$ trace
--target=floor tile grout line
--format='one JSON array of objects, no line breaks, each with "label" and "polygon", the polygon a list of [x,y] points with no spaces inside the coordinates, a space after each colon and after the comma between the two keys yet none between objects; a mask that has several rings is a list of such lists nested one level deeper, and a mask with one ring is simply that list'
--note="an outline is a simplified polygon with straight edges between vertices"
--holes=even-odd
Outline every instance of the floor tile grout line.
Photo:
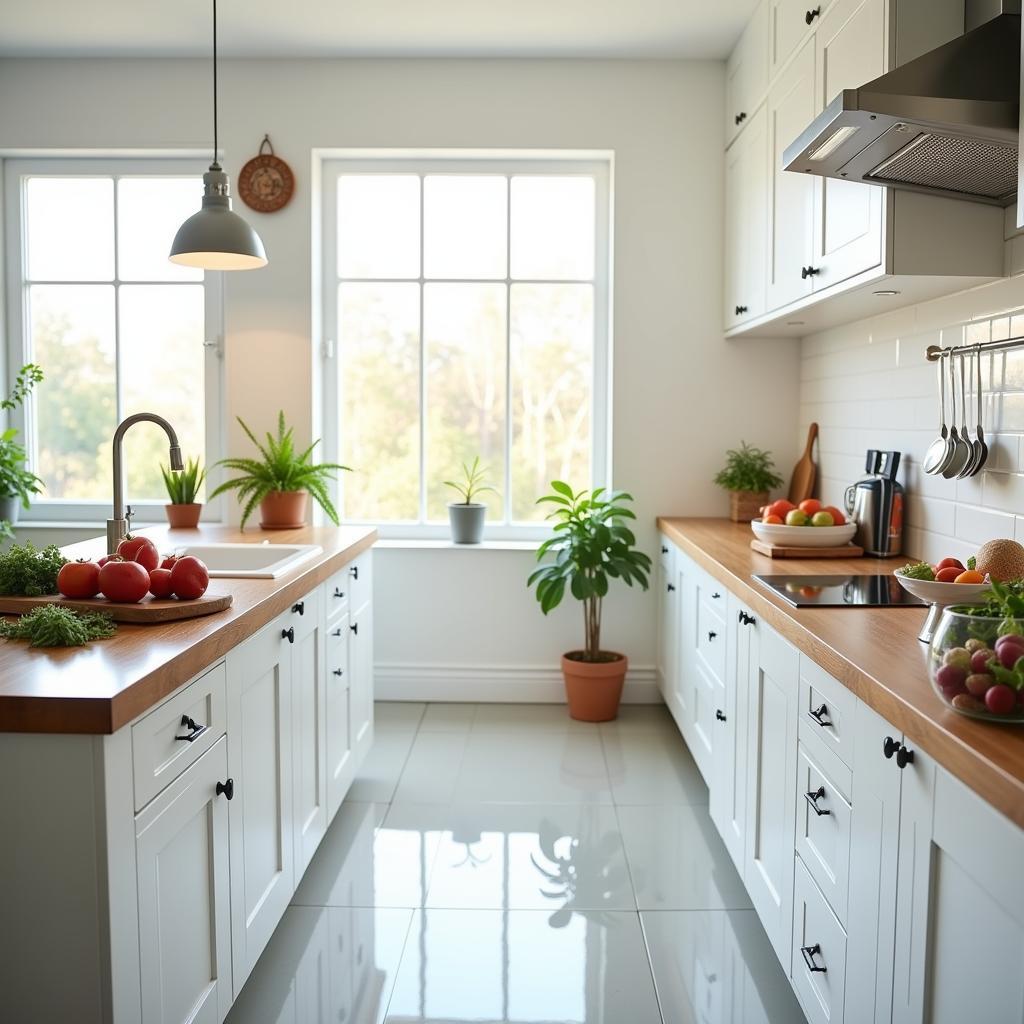
[{"label": "floor tile grout line", "polygon": [[394,975],[391,981],[391,985],[386,1004],[383,1010],[383,1014],[379,1019],[386,1024],[398,979],[412,929],[413,922],[416,916],[416,909],[410,909],[409,917],[401,951],[395,961],[394,968]]},{"label": "floor tile grout line", "polygon": [[662,1024],[669,1024],[666,1018],[653,961],[650,944],[647,933],[642,912],[638,909],[637,914],[641,937],[651,977],[651,982]]}]

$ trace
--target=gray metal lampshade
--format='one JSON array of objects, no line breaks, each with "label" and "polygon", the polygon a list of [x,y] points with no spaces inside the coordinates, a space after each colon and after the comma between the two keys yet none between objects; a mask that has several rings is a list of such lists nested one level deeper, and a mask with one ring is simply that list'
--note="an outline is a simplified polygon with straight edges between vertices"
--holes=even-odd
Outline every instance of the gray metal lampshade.
[{"label": "gray metal lampshade", "polygon": [[170,260],[178,264],[212,270],[244,270],[262,268],[268,261],[262,241],[256,231],[240,216],[232,211],[228,176],[215,163],[204,175],[204,193],[201,210],[187,219],[178,230],[171,247]]}]

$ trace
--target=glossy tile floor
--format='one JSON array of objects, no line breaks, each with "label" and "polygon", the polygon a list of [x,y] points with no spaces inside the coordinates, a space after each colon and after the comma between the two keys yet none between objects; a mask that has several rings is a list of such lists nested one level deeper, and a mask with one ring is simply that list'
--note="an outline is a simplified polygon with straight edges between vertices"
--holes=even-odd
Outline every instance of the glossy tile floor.
[{"label": "glossy tile floor", "polygon": [[562,706],[377,704],[375,746],[229,1017],[230,1024],[426,1024],[513,1022],[517,1024],[802,1024],[804,1018],[707,812],[708,790],[667,712],[659,707],[624,707],[619,721],[598,726],[572,722]]}]

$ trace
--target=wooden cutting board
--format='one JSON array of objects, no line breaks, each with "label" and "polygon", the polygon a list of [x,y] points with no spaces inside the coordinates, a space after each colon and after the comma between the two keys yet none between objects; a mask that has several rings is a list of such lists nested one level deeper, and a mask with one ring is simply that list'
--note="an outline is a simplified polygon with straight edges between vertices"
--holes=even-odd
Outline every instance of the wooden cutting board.
[{"label": "wooden cutting board", "polygon": [[232,594],[207,593],[195,600],[159,599],[150,596],[135,604],[110,602],[104,598],[78,599],[68,599],[59,594],[36,597],[0,596],[0,614],[23,614],[42,605],[60,604],[77,611],[100,612],[107,614],[116,622],[143,624],[157,624],[209,615],[228,609],[232,602]]},{"label": "wooden cutting board", "polygon": [[792,474],[788,496],[790,503],[797,504],[813,496],[816,480],[817,468],[813,458],[813,447],[819,431],[818,423],[814,422],[810,425],[806,445],[803,454],[795,466]]},{"label": "wooden cutting board", "polygon": [[864,552],[862,548],[852,543],[831,547],[802,547],[782,545],[774,545],[755,538],[750,543],[751,549],[774,559],[789,558],[814,559],[843,558],[852,558],[862,556]]}]

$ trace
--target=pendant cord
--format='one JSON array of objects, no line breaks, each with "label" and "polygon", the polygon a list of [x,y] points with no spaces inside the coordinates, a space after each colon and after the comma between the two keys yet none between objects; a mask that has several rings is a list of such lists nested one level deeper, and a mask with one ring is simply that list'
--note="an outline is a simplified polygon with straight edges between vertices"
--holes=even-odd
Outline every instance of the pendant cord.
[{"label": "pendant cord", "polygon": [[213,112],[214,138],[213,166],[219,169],[218,156],[219,149],[218,144],[218,93],[217,60],[217,0],[212,0],[213,14]]}]

